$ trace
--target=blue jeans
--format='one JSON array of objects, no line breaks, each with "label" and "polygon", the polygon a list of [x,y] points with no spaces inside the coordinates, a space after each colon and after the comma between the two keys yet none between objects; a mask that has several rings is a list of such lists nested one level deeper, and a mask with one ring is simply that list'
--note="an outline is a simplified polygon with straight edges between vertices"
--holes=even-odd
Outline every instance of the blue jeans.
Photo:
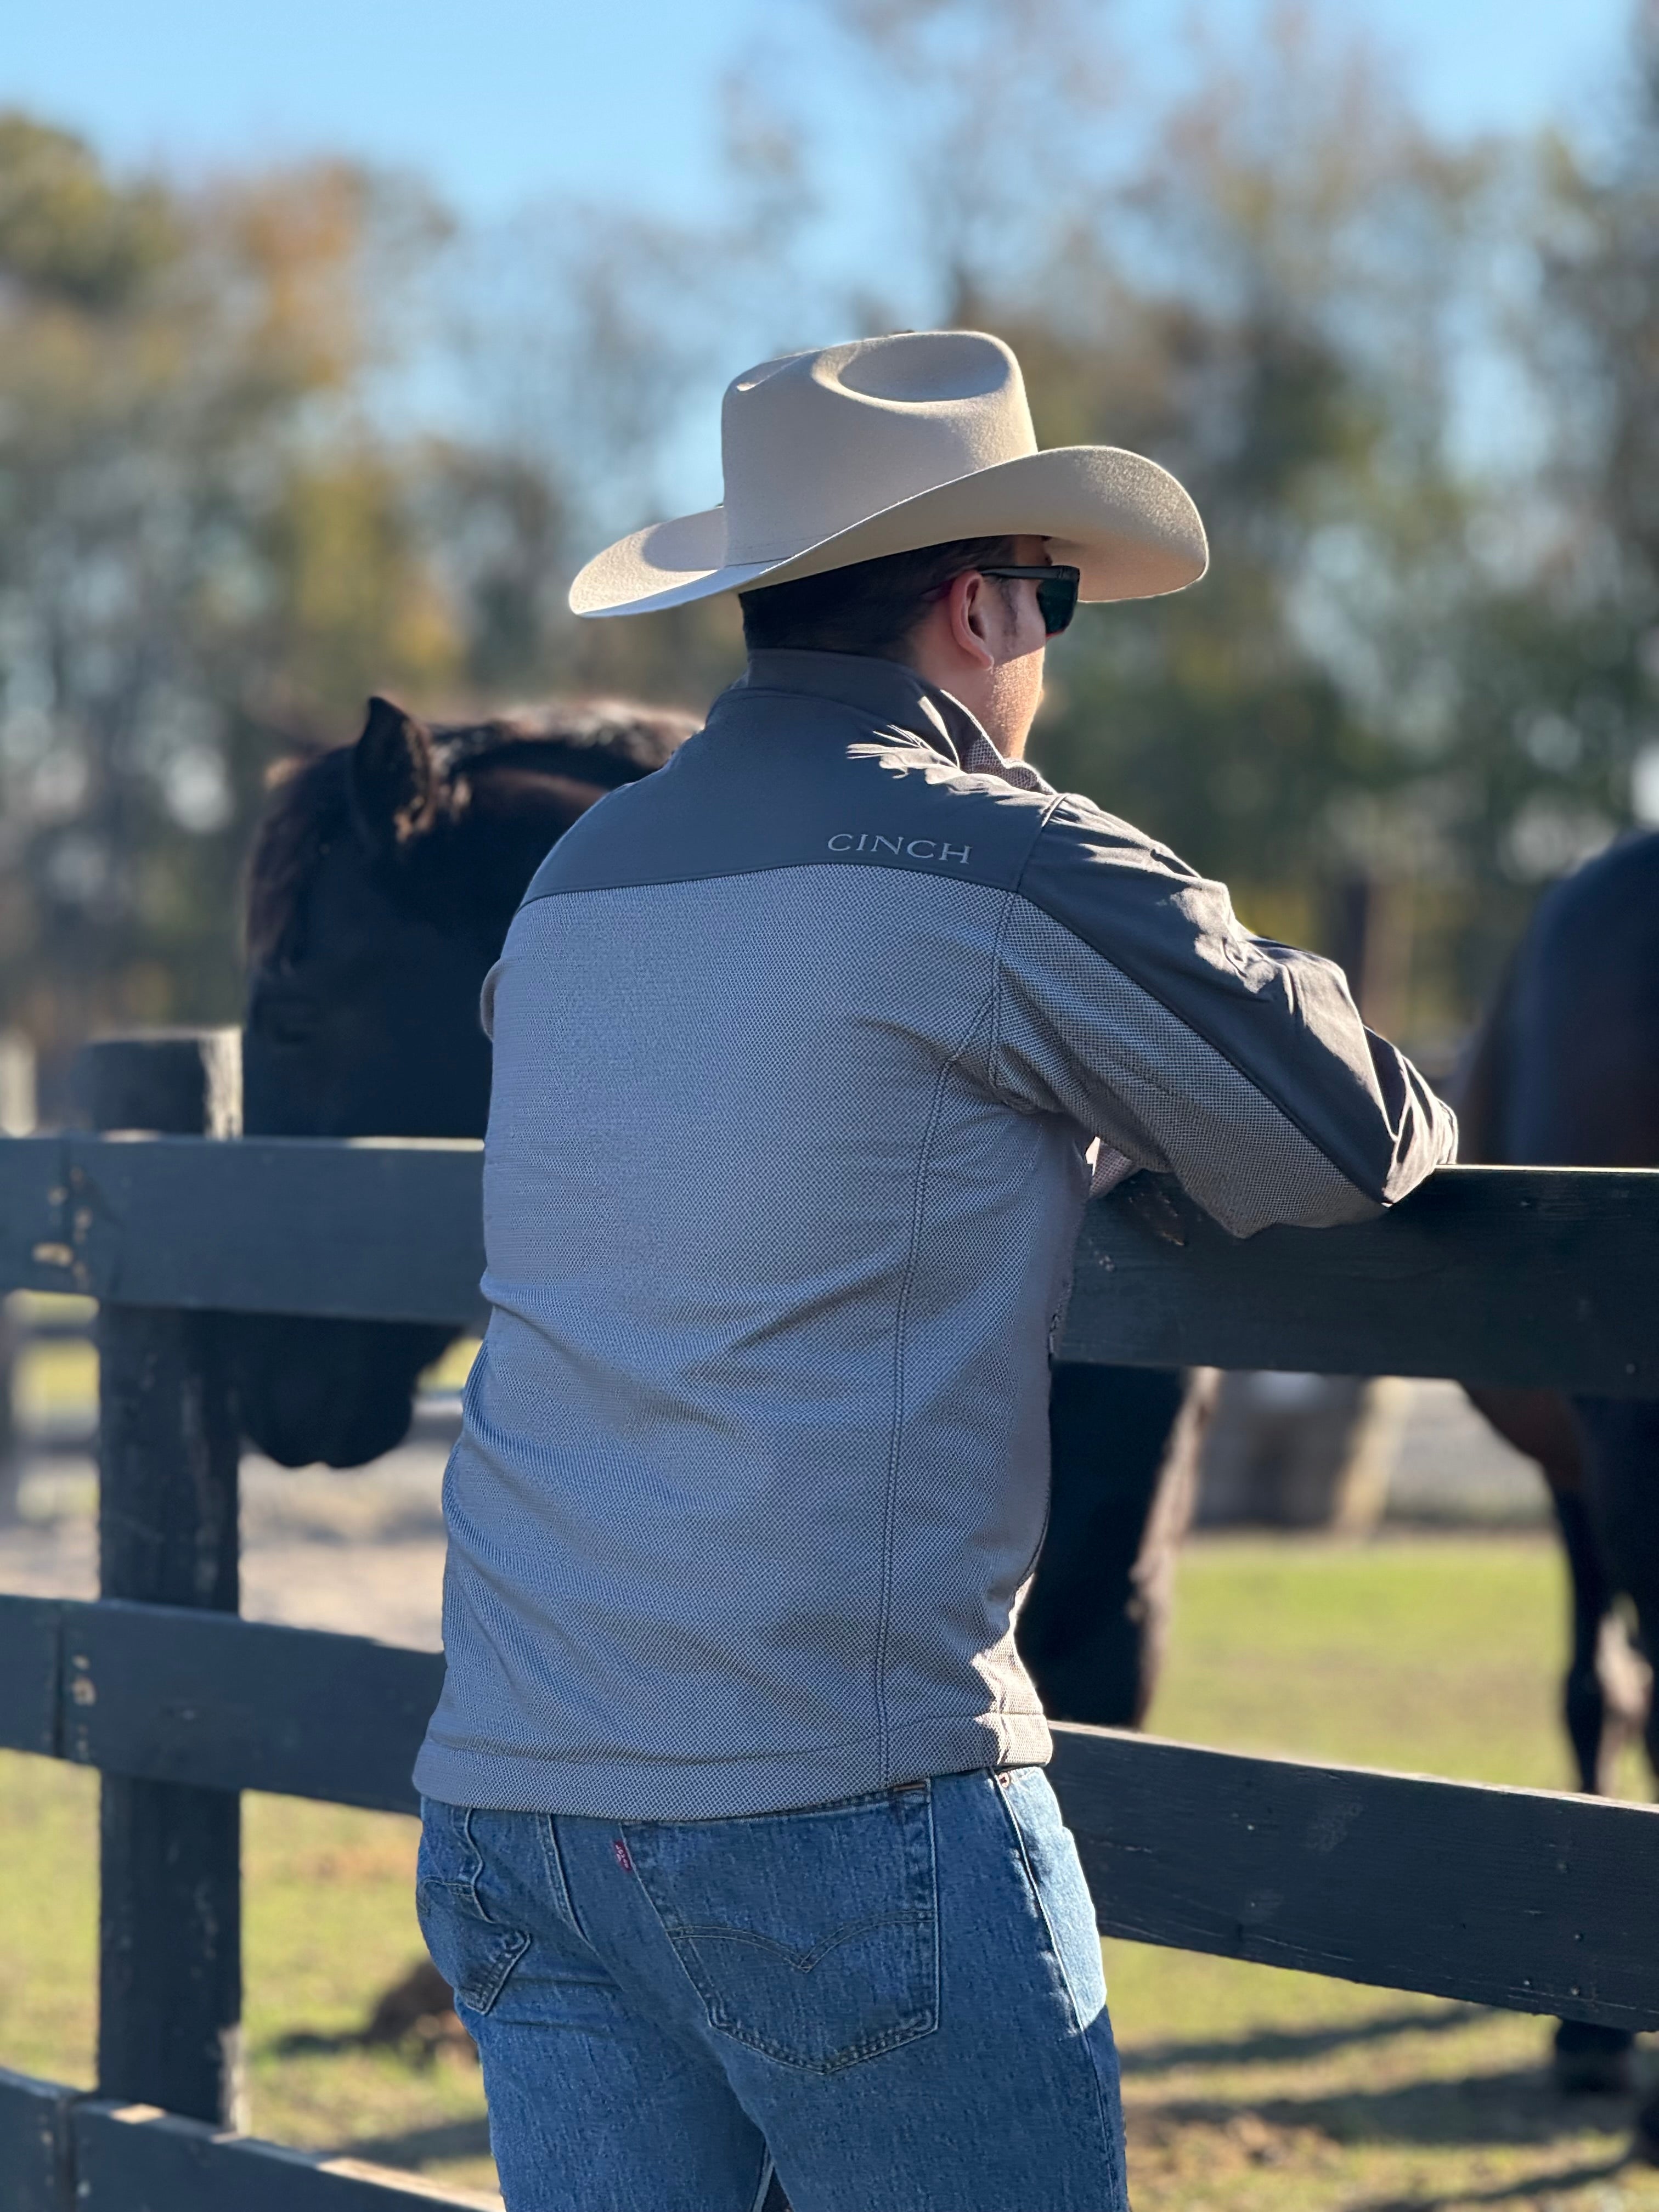
[{"label": "blue jeans", "polygon": [[1092,1908],[1072,1838],[1041,1769],[950,1776],[811,1810],[680,1824],[625,1822],[426,1804],[417,1882],[422,1929],[481,2054],[494,2148],[508,2212],[760,2212],[781,2184],[793,2212],[1127,2212],[1117,2066]]}]

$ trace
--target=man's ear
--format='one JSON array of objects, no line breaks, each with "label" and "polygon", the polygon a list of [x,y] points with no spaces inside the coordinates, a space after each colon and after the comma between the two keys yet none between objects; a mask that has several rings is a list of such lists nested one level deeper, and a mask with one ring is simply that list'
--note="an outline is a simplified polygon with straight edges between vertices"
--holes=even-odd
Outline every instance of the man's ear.
[{"label": "man's ear", "polygon": [[429,828],[436,811],[440,780],[432,734],[427,726],[378,695],[368,701],[365,726],[349,758],[349,782],[352,814],[360,836],[376,853],[392,853]]},{"label": "man's ear", "polygon": [[988,670],[996,665],[996,656],[988,635],[988,596],[994,587],[985,579],[970,571],[952,580],[945,601],[950,622],[952,639],[958,650],[981,669]]}]

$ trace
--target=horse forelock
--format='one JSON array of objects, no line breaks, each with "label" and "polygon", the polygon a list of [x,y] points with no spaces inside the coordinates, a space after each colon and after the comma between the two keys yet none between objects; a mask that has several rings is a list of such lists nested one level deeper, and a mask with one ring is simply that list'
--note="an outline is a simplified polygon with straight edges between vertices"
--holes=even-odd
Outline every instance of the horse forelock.
[{"label": "horse forelock", "polygon": [[[477,723],[436,725],[432,730],[440,781],[436,805],[404,846],[415,846],[441,824],[463,822],[498,770],[511,771],[519,799],[526,778],[575,781],[610,790],[660,768],[698,724],[690,714],[630,702],[600,699],[552,704]],[[336,843],[354,835],[349,766],[353,748],[348,744],[278,766],[272,777],[271,795],[258,828],[248,863],[245,912],[246,951],[251,964],[265,965],[291,953],[307,890],[323,860]]]}]

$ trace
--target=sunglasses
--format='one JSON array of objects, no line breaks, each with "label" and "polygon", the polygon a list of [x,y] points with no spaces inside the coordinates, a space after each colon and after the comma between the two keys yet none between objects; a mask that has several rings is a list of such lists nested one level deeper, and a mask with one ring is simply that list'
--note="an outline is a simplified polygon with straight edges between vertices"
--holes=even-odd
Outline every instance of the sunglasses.
[{"label": "sunglasses", "polygon": [[1080,568],[1068,564],[1013,565],[987,567],[977,572],[990,579],[1032,580],[1037,584],[1036,599],[1048,636],[1055,636],[1068,629],[1077,610],[1080,586]]}]

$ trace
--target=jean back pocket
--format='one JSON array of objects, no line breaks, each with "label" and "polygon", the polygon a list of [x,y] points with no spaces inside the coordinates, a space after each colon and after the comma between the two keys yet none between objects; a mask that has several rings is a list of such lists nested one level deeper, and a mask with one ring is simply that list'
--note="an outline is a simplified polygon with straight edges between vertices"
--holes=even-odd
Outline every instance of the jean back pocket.
[{"label": "jean back pocket", "polygon": [[939,2020],[938,1911],[930,1787],[925,1783],[811,1810],[687,1824],[641,1824],[625,1831],[638,1876],[715,2031],[783,2064],[828,2074],[930,2033]]},{"label": "jean back pocket", "polygon": [[458,2008],[485,2014],[494,2007],[515,1966],[531,1944],[530,1932],[507,1918],[501,1899],[494,1898],[485,1857],[474,1834],[474,1822],[480,1817],[470,1809],[426,1799],[422,1803],[422,1827],[416,1872],[416,1915],[433,1962],[451,1985]]}]

